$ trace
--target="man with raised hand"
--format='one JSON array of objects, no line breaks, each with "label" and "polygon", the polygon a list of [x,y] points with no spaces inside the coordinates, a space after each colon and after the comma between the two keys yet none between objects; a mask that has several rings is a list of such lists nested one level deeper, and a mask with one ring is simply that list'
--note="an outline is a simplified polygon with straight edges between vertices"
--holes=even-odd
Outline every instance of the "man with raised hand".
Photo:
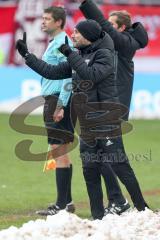
[{"label": "man with raised hand", "polygon": [[[128,109],[128,113],[123,116],[123,120],[128,120],[131,99],[133,86],[134,76],[134,65],[133,58],[137,50],[143,48],[147,45],[148,41],[148,36],[146,30],[140,22],[134,23],[132,25],[130,14],[124,10],[111,12],[108,19],[105,18],[102,13],[96,5],[93,0],[78,0],[81,4],[80,9],[84,16],[88,19],[92,19],[98,22],[101,26],[104,31],[109,34],[113,41],[118,58],[116,80],[118,92],[118,96],[121,104],[125,105]],[[111,165],[113,169],[118,176],[121,181],[126,187],[130,194],[135,207],[137,207],[136,205],[135,198],[139,198],[139,201],[141,206],[139,209],[144,209],[147,205],[144,200],[142,196],[140,188],[138,182],[130,165],[125,151],[123,143],[122,136],[115,138],[113,144],[108,147],[108,154],[117,155],[119,164],[113,164]],[[121,199],[117,202],[112,194],[112,189],[110,189],[108,183],[105,181],[106,186],[110,201],[107,211],[118,213],[120,208],[125,210],[125,204],[127,203],[122,204]],[[120,196],[117,187],[117,196]],[[110,175],[110,180],[115,177]]]},{"label": "man with raised hand", "polygon": [[[26,64],[42,76],[52,80],[61,79],[72,77],[72,81],[74,86],[73,90],[74,92],[72,99],[73,104],[79,119],[82,135],[80,141],[80,151],[82,160],[83,172],[90,201],[92,215],[94,219],[102,219],[104,215],[103,196],[101,182],[101,175],[103,171],[103,163],[100,155],[96,162],[92,157],[93,153],[98,156],[98,152],[102,150],[103,153],[103,144],[100,143],[106,141],[100,138],[95,146],[88,145],[87,136],[94,142],[96,138],[95,134],[91,133],[83,122],[84,120],[91,121],[95,124],[95,118],[89,112],[90,120],[86,119],[85,109],[88,108],[88,104],[93,104],[92,112],[94,111],[94,107],[96,102],[100,107],[100,103],[107,102],[112,109],[112,103],[118,103],[117,90],[115,86],[114,48],[113,42],[109,35],[103,32],[99,24],[92,20],[89,20],[80,22],[76,25],[72,35],[73,43],[74,47],[80,51],[73,51],[68,44],[67,36],[65,38],[65,42],[59,47],[59,51],[67,57],[67,61],[59,63],[58,65],[54,65],[48,64],[42,60],[37,59],[35,55],[29,53],[26,42],[22,40],[17,40],[17,48],[19,52],[26,60]],[[89,160],[88,162],[87,155],[89,155]],[[55,82],[54,80],[49,82]],[[105,155],[105,148],[104,153]]]}]

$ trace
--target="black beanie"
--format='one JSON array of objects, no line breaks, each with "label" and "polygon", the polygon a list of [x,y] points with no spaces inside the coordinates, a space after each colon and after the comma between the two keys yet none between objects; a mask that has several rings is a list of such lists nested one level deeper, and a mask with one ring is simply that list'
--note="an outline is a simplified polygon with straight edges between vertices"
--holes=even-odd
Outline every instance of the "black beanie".
[{"label": "black beanie", "polygon": [[101,26],[95,21],[90,19],[89,20],[85,20],[78,23],[75,27],[82,35],[84,38],[91,42],[94,42],[99,39],[102,31],[102,30]]}]

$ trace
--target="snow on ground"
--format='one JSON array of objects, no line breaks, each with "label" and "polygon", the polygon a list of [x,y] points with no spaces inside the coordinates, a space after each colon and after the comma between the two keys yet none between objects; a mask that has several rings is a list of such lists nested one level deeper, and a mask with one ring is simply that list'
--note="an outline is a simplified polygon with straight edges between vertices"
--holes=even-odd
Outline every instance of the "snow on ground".
[{"label": "snow on ground", "polygon": [[99,220],[91,221],[86,219],[82,219],[77,216],[73,214],[70,214],[65,211],[64,210],[53,216],[48,216],[46,220],[40,219],[26,223],[19,229],[15,227],[11,226],[10,228],[0,231],[0,240],[65,240],[63,239],[72,240],[136,240],[160,240],[160,213],[154,213],[150,210],[146,209],[146,210],[142,212],[138,212],[135,210],[125,213],[120,216],[110,214],[105,217],[101,221]]}]

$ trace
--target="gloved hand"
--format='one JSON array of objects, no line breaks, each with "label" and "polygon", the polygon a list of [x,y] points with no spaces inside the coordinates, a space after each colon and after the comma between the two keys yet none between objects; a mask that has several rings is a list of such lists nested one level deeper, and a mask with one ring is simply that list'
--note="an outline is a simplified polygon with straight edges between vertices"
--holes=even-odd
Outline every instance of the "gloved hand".
[{"label": "gloved hand", "polygon": [[62,44],[58,49],[64,56],[68,57],[70,54],[71,52],[72,54],[72,49],[70,47],[68,43],[68,38],[69,37],[65,36],[65,44]]},{"label": "gloved hand", "polygon": [[26,42],[26,32],[24,32],[23,35],[23,39],[21,39],[17,40],[16,44],[16,48],[21,56],[24,57],[25,57],[29,54]]}]

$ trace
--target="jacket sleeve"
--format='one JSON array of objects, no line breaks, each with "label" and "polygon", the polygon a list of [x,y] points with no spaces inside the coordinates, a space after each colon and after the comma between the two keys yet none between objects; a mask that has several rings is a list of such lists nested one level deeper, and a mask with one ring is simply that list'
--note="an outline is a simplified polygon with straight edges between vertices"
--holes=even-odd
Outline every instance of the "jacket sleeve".
[{"label": "jacket sleeve", "polygon": [[[62,84],[60,91],[59,98],[58,96],[57,106],[61,106],[66,107],[69,101],[71,95],[72,89],[72,78],[66,78],[68,79],[63,79]],[[61,57],[59,57],[59,63],[66,62],[67,60],[65,56],[64,55]]]},{"label": "jacket sleeve", "polygon": [[106,49],[101,49],[97,51],[97,52],[94,59],[94,63],[90,66],[88,66],[84,59],[83,59],[81,55],[80,55],[76,52],[72,52],[67,59],[69,63],[73,70],[75,70],[79,77],[83,80],[90,80],[94,82],[95,83],[97,83],[103,80],[108,76],[114,72],[113,57],[113,56],[110,50]]},{"label": "jacket sleeve", "polygon": [[72,87],[72,79],[70,78],[66,79],[63,79],[63,83],[62,86],[58,100],[57,104],[58,106],[62,106],[66,107],[69,101],[71,94],[72,90],[71,85]]},{"label": "jacket sleeve", "polygon": [[62,79],[62,80],[66,78],[70,78],[72,75],[72,70],[69,65],[68,62],[64,62],[60,63],[57,65],[52,65],[47,63],[42,60],[37,58],[34,54],[30,54],[24,59],[26,60],[26,64],[33,70],[42,76],[48,79],[53,80]]},{"label": "jacket sleeve", "polygon": [[[72,78],[66,78],[68,79],[63,79],[61,87],[60,92],[57,103],[57,106],[61,106],[66,107],[69,101],[72,91]],[[67,60],[67,58],[62,54],[57,56],[58,60],[58,63],[66,62]],[[73,49],[73,44],[69,37],[68,36],[69,42],[69,44],[72,49]],[[57,48],[58,48],[64,43],[59,41],[57,44],[58,44]]]},{"label": "jacket sleeve", "polygon": [[[80,9],[84,16],[89,19],[92,19],[98,22],[101,26],[104,31],[108,33],[114,42],[115,48],[115,50],[122,51],[124,54],[124,48],[128,50],[130,50],[131,44],[135,49],[135,51],[138,47],[136,43],[135,45],[135,40],[133,45],[132,43],[133,39],[132,38],[129,34],[126,34],[118,32],[107,19],[106,20],[104,16],[102,13],[95,3],[91,0],[86,0],[80,5]],[[134,50],[133,48],[132,51]]]}]

